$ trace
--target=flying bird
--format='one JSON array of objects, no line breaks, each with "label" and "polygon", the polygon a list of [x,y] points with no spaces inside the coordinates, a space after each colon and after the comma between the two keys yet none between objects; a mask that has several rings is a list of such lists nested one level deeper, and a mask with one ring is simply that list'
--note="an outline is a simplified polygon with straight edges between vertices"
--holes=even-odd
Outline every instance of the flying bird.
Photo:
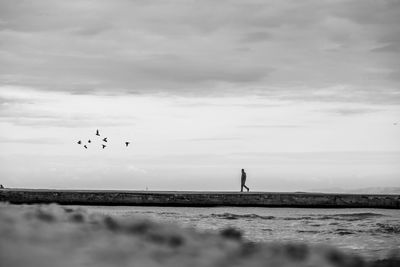
[{"label": "flying bird", "polygon": [[129,142],[125,142],[126,147],[129,147],[127,146],[131,143]]},{"label": "flying bird", "polygon": [[84,147],[86,150],[88,148],[85,144]]},{"label": "flying bird", "polygon": [[88,143],[91,143],[91,140],[89,138]]},{"label": "flying bird", "polygon": [[80,145],[82,143],[80,139],[77,143],[78,144]]},{"label": "flying bird", "polygon": [[103,150],[106,146],[107,145],[102,144],[102,145]]},{"label": "flying bird", "polygon": [[102,140],[105,142],[107,142],[107,137]]},{"label": "flying bird", "polygon": [[96,135],[99,136],[100,136],[98,128],[96,131]]}]

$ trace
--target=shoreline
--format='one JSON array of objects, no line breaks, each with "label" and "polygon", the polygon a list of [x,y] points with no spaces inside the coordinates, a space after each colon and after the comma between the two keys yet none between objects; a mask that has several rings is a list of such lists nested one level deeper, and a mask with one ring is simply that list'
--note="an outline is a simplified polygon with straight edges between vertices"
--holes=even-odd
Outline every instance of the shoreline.
[{"label": "shoreline", "polygon": [[369,208],[400,209],[400,195],[394,194],[348,194],[326,193],[288,192],[235,192],[225,191],[221,192],[215,191],[146,191],[124,190],[83,190],[61,189],[30,189],[6,188],[0,190],[0,201],[15,204],[42,204],[55,203],[65,205],[90,205],[121,206],[168,206],[201,207],[231,206],[236,207],[287,207],[310,208]]}]

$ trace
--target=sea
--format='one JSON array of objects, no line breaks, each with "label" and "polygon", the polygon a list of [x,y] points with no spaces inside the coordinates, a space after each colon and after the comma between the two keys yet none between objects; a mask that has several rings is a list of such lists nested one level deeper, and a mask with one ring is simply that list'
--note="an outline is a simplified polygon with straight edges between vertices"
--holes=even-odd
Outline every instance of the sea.
[{"label": "sea", "polygon": [[177,207],[120,206],[86,206],[82,207],[90,213],[107,215],[118,218],[133,218],[144,217],[156,222],[177,224],[183,227],[193,228],[202,232],[218,232],[223,229],[232,227],[241,231],[245,240],[252,242],[303,242],[313,245],[329,245],[334,246],[347,253],[361,255],[367,259],[383,259],[400,252],[400,211],[384,209],[319,209],[285,208],[235,207],[213,207],[209,208]]}]

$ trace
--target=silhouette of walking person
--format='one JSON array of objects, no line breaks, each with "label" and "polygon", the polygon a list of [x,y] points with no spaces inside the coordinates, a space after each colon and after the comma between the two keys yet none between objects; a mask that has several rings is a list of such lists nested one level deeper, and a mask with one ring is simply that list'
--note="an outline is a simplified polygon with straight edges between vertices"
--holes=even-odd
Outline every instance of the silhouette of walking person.
[{"label": "silhouette of walking person", "polygon": [[245,185],[246,181],[246,173],[243,168],[241,171],[242,172],[241,177],[241,192],[243,192],[243,187],[245,187],[249,193],[249,188]]}]

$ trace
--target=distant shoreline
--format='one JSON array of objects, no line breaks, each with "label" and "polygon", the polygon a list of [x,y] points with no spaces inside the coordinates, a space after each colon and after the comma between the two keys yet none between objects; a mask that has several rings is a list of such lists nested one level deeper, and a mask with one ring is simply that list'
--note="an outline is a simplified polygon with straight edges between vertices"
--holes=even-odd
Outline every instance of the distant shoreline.
[{"label": "distant shoreline", "polygon": [[122,190],[82,190],[38,189],[29,189],[8,188],[0,190],[0,201],[16,204],[36,204],[55,203],[67,205],[109,205],[156,206],[175,206],[198,207],[225,206],[250,207],[248,206],[261,207],[288,207],[311,208],[375,208],[396,209],[400,209],[400,195],[394,194],[349,194],[302,192],[246,192],[242,193],[238,192],[196,191],[144,191]]}]

